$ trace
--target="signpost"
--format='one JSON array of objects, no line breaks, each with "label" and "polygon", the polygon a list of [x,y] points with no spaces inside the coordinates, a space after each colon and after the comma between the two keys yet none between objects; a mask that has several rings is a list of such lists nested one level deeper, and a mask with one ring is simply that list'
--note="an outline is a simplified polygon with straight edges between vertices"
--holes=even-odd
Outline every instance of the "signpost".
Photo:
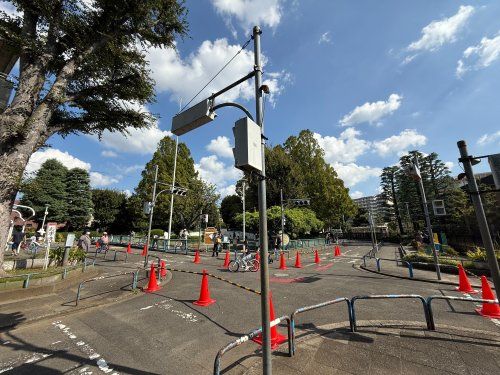
[{"label": "signpost", "polygon": [[48,266],[49,255],[50,247],[51,243],[55,242],[57,226],[57,222],[48,222],[47,224],[46,231],[47,235],[46,236],[46,247],[44,263],[44,270],[46,270]]}]

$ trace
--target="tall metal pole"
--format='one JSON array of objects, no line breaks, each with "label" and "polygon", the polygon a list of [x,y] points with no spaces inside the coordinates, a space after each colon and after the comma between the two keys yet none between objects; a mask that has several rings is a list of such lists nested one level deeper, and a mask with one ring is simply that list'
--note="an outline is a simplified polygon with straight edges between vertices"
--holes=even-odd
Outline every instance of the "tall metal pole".
[{"label": "tall metal pole", "polygon": [[281,249],[284,250],[284,211],[283,196],[283,192],[281,188],[280,190],[280,194],[281,212]]},{"label": "tall metal pole", "polygon": [[[438,257],[436,251],[431,223],[429,215],[428,206],[427,202],[424,188],[422,178],[418,178],[418,185],[422,199],[423,206],[425,219],[430,242],[432,251],[438,280],[441,280],[441,275],[439,262]],[[414,164],[417,169],[419,169],[418,157],[414,157]]]},{"label": "tall metal pole", "polygon": [[270,328],[269,295],[268,253],[267,214],[265,168],[265,145],[263,115],[263,107],[262,92],[260,88],[262,80],[262,76],[260,38],[262,32],[258,26],[254,26],[253,30],[254,50],[254,58],[256,109],[256,116],[257,124],[261,127],[262,155],[262,174],[258,186],[259,220],[259,230],[261,261],[260,271],[261,287],[261,304],[262,324],[263,372],[264,375],[272,375],[271,351]]},{"label": "tall metal pole", "polygon": [[243,180],[242,183],[242,196],[243,216],[243,240],[243,251],[247,250],[246,249],[246,208],[245,204],[246,204],[245,200],[246,192],[246,180]]},{"label": "tall metal pole", "polygon": [[459,159],[463,164],[468,183],[468,189],[470,193],[482,239],[486,252],[489,266],[496,292],[497,298],[498,298],[500,291],[500,272],[498,263],[495,256],[494,248],[483,206],[477,183],[474,177],[471,160],[471,156],[468,155],[467,146],[465,141],[462,140],[457,143],[460,153],[461,158]]},{"label": "tall metal pole", "polygon": [[[170,209],[169,217],[168,234],[167,246],[167,250],[170,250],[171,233],[172,221],[173,210],[174,200],[174,194],[171,194]],[[178,149],[178,141],[179,137],[177,135],[176,138],[176,144],[175,149],[174,164],[172,180],[172,193],[174,189],[175,188],[176,170],[177,161]]]},{"label": "tall metal pole", "polygon": [[371,236],[372,246],[373,256],[375,256],[376,250],[376,240],[373,222],[373,218],[371,208],[370,206],[368,214],[369,218],[370,232]]},{"label": "tall metal pole", "polygon": [[149,221],[147,238],[146,243],[146,250],[145,254],[146,254],[144,261],[144,267],[148,266],[147,265],[148,255],[149,251],[150,239],[152,223],[154,207],[156,202],[155,203],[156,197],[156,188],[158,177],[158,165],[155,165],[155,174],[152,193],[152,198],[150,210],[149,215]]},{"label": "tall metal pole", "polygon": [[199,221],[199,228],[198,245],[198,251],[200,251],[201,241],[201,231],[203,210],[201,208],[200,212]]}]

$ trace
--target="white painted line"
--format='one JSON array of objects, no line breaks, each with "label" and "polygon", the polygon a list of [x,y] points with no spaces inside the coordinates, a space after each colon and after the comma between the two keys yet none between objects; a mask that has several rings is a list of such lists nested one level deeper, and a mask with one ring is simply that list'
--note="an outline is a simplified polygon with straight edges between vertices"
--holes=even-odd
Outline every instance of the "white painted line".
[{"label": "white painted line", "polygon": [[145,307],[139,309],[141,310],[145,310],[149,309],[153,307],[153,305],[149,305],[151,306],[147,306]]},{"label": "white painted line", "polygon": [[4,372],[12,370],[14,368],[12,366],[2,369],[0,369],[0,373],[4,373]]}]

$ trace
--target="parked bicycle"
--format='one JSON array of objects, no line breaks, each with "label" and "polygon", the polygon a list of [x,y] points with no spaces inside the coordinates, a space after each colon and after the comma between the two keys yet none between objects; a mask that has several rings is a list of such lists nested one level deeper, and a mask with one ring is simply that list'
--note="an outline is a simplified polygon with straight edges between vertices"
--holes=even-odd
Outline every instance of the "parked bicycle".
[{"label": "parked bicycle", "polygon": [[236,260],[232,260],[229,264],[229,268],[228,269],[232,272],[237,272],[241,267],[242,271],[247,271],[256,272],[258,271],[260,266],[260,262],[256,259],[254,258],[250,255],[240,255]]}]

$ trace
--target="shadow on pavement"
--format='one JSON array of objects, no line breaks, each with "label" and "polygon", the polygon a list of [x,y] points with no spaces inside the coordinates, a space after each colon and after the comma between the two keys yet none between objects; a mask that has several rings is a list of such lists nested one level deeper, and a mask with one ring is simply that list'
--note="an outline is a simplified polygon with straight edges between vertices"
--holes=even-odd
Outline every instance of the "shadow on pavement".
[{"label": "shadow on pavement", "polygon": [[0,332],[5,331],[8,329],[11,329],[15,327],[19,324],[26,320],[23,313],[19,312],[12,312],[14,313],[10,313],[4,314],[5,313],[0,313]]}]

